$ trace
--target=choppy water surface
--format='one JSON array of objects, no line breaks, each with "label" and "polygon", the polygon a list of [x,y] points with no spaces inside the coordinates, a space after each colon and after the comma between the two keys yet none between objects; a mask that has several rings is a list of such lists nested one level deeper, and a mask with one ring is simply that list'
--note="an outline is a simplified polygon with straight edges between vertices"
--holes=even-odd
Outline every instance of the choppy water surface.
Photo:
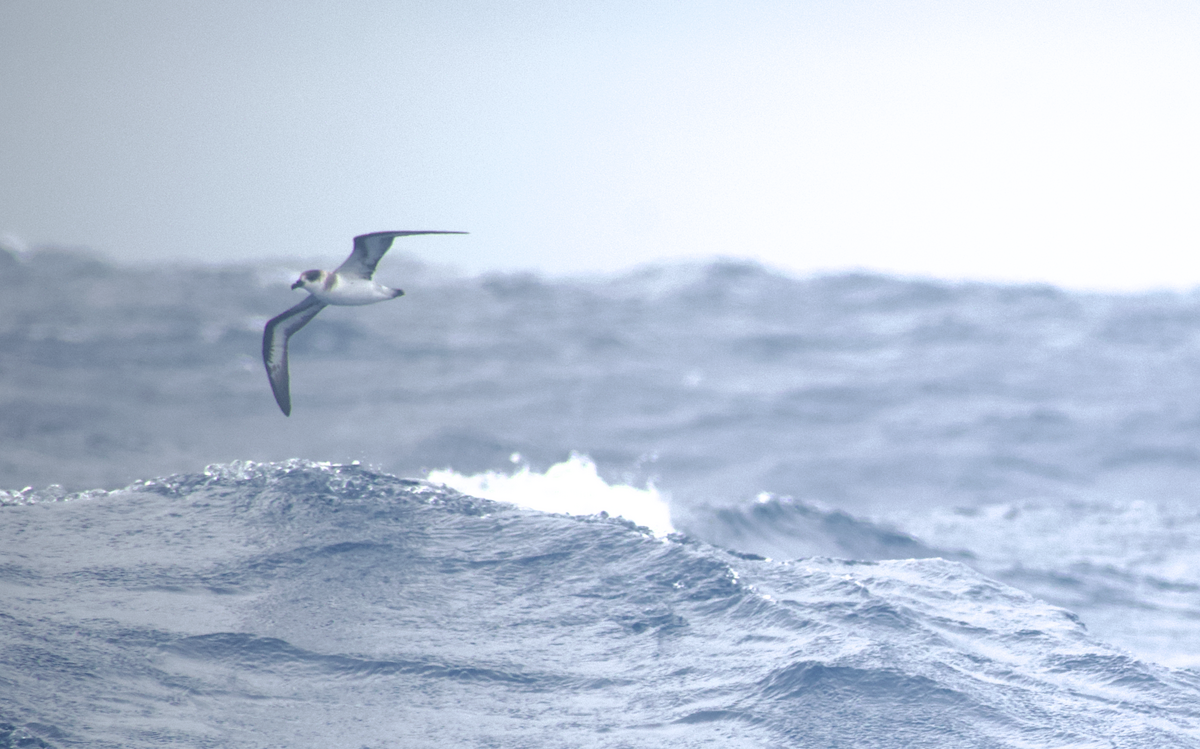
[{"label": "choppy water surface", "polygon": [[[393,304],[324,312],[292,342],[294,417],[278,414],[258,359],[262,322],[298,299],[285,291],[293,269],[118,268],[80,255],[46,252],[0,261],[11,284],[0,301],[0,487],[9,487],[0,510],[0,745],[153,746],[474,746],[1196,746],[1200,620],[1195,489],[1200,480],[1199,297],[1177,294],[1079,295],[1048,288],[935,283],[862,275],[793,279],[737,262],[653,268],[620,277],[552,281],[531,276],[449,277],[390,255],[381,279],[408,292]],[[632,515],[655,528],[508,508],[394,476],[424,477],[431,468],[442,482],[546,511]],[[296,457],[373,466],[272,463]]]},{"label": "choppy water surface", "polygon": [[0,709],[64,745],[115,746],[949,746],[1193,746],[1200,742],[1200,678],[1137,660],[1089,635],[1073,615],[945,559],[861,562],[814,558],[778,563],[731,554],[683,537],[662,539],[622,521],[521,510],[353,467],[293,463],[218,467],[109,494],[4,508],[5,684]]}]

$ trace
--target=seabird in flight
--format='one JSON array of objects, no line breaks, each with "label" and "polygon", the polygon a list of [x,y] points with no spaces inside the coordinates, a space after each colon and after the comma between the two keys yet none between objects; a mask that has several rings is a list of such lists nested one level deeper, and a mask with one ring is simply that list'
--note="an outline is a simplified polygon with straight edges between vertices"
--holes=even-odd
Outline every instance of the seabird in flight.
[{"label": "seabird in flight", "polygon": [[334,271],[306,270],[292,286],[293,290],[302,288],[310,293],[308,298],[265,323],[263,342],[263,357],[273,394],[284,415],[289,417],[291,409],[287,352],[288,340],[327,305],[353,306],[370,304],[402,296],[404,291],[384,286],[372,279],[377,264],[391,246],[395,237],[430,234],[466,234],[458,231],[385,231],[361,235],[354,238],[354,249],[345,262]]}]

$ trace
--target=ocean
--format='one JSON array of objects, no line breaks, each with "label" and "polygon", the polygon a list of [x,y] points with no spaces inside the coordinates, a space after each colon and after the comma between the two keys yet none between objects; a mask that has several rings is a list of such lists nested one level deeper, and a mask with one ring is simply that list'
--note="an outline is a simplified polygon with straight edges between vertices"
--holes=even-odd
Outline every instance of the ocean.
[{"label": "ocean", "polygon": [[278,413],[260,361],[262,323],[301,298],[286,287],[305,266],[125,266],[79,252],[45,250],[0,260],[0,461],[0,746],[329,747],[734,746],[767,747],[1200,747],[1200,510],[1200,296],[1191,293],[1093,294],[1041,286],[946,282],[857,273],[796,278],[737,260],[642,267],[624,274],[571,279],[500,273],[466,278],[395,252],[380,265],[380,279],[407,292],[393,303],[324,311],[291,342],[293,417]]}]

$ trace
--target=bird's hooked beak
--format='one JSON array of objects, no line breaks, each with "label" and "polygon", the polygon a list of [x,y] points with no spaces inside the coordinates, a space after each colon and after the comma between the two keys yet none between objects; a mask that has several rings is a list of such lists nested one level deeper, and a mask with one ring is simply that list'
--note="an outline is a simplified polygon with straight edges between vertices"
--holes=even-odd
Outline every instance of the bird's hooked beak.
[{"label": "bird's hooked beak", "polygon": [[301,278],[291,285],[291,289],[294,290],[303,287],[305,279]]}]

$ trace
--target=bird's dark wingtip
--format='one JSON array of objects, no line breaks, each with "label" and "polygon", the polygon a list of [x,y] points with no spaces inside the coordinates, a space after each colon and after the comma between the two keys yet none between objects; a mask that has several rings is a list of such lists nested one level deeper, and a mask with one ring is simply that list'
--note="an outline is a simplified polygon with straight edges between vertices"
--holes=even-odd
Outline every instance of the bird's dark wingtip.
[{"label": "bird's dark wingtip", "polygon": [[282,413],[286,416],[290,416],[291,409],[290,394],[291,393],[285,392],[281,394],[276,386],[276,383],[272,382],[273,395],[275,395],[275,399]]},{"label": "bird's dark wingtip", "polygon": [[433,230],[405,230],[401,231],[382,231],[374,232],[358,235],[354,237],[355,241],[366,239],[378,236],[398,237],[405,236],[430,235],[443,234],[469,234],[469,232],[463,231]]}]

